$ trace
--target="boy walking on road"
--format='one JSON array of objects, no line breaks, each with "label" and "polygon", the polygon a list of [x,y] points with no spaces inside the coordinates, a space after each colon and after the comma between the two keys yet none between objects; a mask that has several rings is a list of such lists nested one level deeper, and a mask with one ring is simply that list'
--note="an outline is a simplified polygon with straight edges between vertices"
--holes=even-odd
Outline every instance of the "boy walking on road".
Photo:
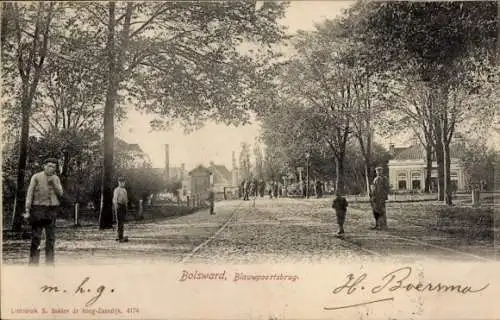
[{"label": "boy walking on road", "polygon": [[344,224],[347,212],[348,203],[346,199],[342,196],[338,193],[333,201],[332,206],[336,213],[338,226],[339,226],[339,230],[337,234],[339,236],[343,235],[345,233],[344,228]]},{"label": "boy walking on road", "polygon": [[125,180],[122,176],[118,180],[118,186],[114,189],[113,198],[113,209],[115,213],[116,218],[118,227],[118,236],[116,241],[123,242],[128,242],[128,237],[124,237],[124,225],[126,218],[128,206],[128,197],[127,192],[125,188]]}]

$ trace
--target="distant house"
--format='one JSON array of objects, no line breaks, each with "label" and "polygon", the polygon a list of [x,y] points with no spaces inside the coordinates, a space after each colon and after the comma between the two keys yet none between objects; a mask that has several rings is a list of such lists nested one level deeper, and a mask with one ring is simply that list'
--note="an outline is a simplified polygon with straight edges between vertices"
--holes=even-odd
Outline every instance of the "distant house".
[{"label": "distant house", "polygon": [[[397,148],[392,145],[388,148],[392,158],[388,161],[389,175],[389,182],[393,190],[401,192],[410,191],[422,191],[425,185],[426,171],[426,155],[425,148],[419,144],[415,144],[408,147]],[[460,148],[455,144],[450,147],[450,156],[451,160],[450,169],[450,176],[453,190],[461,191],[466,190],[467,186],[464,170],[459,161],[459,156]],[[431,191],[437,192],[438,188],[438,170],[437,163],[433,157],[431,176]]]},{"label": "distant house", "polygon": [[212,182],[212,172],[204,166],[200,165],[189,172],[188,189],[188,193],[191,195],[198,195],[205,199]]},{"label": "distant house", "polygon": [[222,192],[224,191],[224,187],[229,187],[233,185],[233,176],[231,172],[223,165],[217,165],[212,162],[211,162],[209,168],[208,166],[208,170],[213,174],[212,180],[213,186],[216,192]]}]

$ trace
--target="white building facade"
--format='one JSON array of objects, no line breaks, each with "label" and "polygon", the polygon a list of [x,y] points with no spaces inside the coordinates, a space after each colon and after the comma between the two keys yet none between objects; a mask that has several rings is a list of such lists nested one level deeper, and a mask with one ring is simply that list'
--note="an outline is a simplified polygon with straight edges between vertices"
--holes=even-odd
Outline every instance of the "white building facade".
[{"label": "white building facade", "polygon": [[[393,156],[388,165],[389,173],[388,177],[392,190],[398,192],[418,192],[424,190],[425,182],[427,171],[427,166],[424,149],[420,146],[411,146],[407,148],[400,148],[396,149],[392,148]],[[464,171],[458,159],[452,156],[450,167],[450,176],[453,190],[458,191],[463,191],[467,189],[467,183]],[[438,189],[438,169],[437,162],[433,160],[432,165],[430,189],[436,193]]]}]

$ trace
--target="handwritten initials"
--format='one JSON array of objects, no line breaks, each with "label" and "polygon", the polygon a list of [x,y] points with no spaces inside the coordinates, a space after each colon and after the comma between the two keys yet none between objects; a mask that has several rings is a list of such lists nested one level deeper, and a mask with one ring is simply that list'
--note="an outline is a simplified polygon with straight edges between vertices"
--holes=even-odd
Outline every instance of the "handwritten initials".
[{"label": "handwritten initials", "polygon": [[347,294],[351,294],[355,292],[357,288],[357,285],[363,281],[367,276],[367,275],[368,274],[364,273],[357,278],[355,280],[354,274],[350,273],[347,277],[348,279],[346,283],[334,289],[333,292],[335,294],[341,293],[344,289],[347,289]]}]

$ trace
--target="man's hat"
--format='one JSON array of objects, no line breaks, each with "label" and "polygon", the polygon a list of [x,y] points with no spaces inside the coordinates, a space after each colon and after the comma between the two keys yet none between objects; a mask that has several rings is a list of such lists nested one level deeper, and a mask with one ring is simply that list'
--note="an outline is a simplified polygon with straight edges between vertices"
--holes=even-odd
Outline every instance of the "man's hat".
[{"label": "man's hat", "polygon": [[55,158],[46,158],[43,163],[44,165],[50,163],[52,163],[57,164],[58,162],[59,161]]},{"label": "man's hat", "polygon": [[380,171],[378,170],[383,170],[383,167],[376,167],[375,170]]}]

